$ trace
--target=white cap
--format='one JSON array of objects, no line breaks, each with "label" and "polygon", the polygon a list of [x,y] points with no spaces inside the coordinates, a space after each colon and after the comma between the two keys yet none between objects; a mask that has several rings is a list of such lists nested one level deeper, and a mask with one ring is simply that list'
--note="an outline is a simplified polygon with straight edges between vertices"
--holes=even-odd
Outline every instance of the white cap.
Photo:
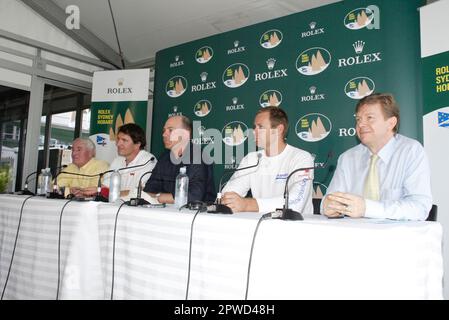
[{"label": "white cap", "polygon": [[186,172],[186,167],[184,166],[180,168],[180,173],[181,173],[185,174]]}]

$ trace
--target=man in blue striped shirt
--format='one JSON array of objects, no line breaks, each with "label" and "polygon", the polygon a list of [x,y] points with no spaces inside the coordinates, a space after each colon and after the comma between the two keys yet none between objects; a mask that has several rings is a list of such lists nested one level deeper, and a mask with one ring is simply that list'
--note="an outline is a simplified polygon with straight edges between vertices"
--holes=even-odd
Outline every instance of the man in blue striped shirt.
[{"label": "man in blue striped shirt", "polygon": [[329,217],[347,216],[351,217],[384,218],[402,220],[425,220],[432,205],[432,200],[430,180],[430,171],[428,159],[421,144],[417,141],[398,134],[400,116],[398,107],[393,96],[389,94],[381,94],[377,93],[363,98],[357,103],[355,116],[357,135],[361,143],[340,155],[335,173],[322,204],[322,213]]}]

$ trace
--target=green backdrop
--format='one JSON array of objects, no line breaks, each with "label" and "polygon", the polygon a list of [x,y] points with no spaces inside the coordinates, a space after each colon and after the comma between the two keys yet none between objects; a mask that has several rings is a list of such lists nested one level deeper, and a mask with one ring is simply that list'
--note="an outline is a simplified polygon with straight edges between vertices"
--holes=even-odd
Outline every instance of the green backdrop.
[{"label": "green backdrop", "polygon": [[[254,114],[262,107],[271,104],[280,106],[288,113],[290,125],[287,143],[315,154],[317,164],[325,161],[329,151],[333,151],[335,155],[330,161],[331,166],[335,165],[339,154],[358,143],[355,134],[353,113],[358,99],[372,92],[392,92],[401,106],[401,120],[400,133],[422,140],[422,109],[421,104],[419,36],[419,18],[417,8],[424,3],[420,0],[384,0],[370,1],[350,0],[317,8],[187,43],[159,51],[156,56],[155,90],[152,143],[152,152],[159,156],[164,149],[161,137],[162,127],[167,118],[174,114],[182,114],[202,123],[203,138],[195,140],[204,146],[212,142],[207,137],[207,128],[217,128],[228,141],[240,141],[246,128],[252,129]],[[215,180],[217,184],[224,169],[235,167],[227,151],[234,147],[214,138],[214,143],[222,149],[224,164],[215,165]],[[332,175],[329,167],[325,170],[316,170],[315,179],[324,193]],[[252,132],[248,129],[248,138],[240,147],[253,139]],[[244,154],[233,157],[237,165]]]}]

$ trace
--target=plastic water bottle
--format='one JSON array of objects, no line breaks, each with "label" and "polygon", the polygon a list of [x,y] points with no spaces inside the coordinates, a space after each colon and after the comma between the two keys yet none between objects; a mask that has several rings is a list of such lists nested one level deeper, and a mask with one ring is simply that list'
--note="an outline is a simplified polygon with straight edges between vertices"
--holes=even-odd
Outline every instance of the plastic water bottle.
[{"label": "plastic water bottle", "polygon": [[186,167],[181,167],[180,169],[180,173],[178,174],[176,178],[175,191],[175,207],[179,209],[180,208],[188,202],[188,192],[189,178],[186,173]]},{"label": "plastic water bottle", "polygon": [[109,192],[109,196],[108,201],[112,203],[118,201],[120,198],[121,180],[121,176],[118,170],[116,170],[111,174],[110,181]]},{"label": "plastic water bottle", "polygon": [[51,192],[52,190],[52,175],[49,167],[44,169],[41,169],[41,172],[38,178],[38,183],[37,194],[40,195],[44,196]]}]

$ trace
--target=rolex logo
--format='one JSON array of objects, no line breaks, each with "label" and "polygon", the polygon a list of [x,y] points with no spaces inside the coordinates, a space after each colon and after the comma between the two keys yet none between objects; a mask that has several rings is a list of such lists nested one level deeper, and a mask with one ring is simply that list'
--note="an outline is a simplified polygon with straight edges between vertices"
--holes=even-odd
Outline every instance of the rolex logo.
[{"label": "rolex logo", "polygon": [[317,88],[315,86],[311,86],[309,89],[309,90],[311,94],[315,94]]},{"label": "rolex logo", "polygon": [[309,30],[301,32],[301,38],[305,38],[318,35],[325,33],[325,31],[324,27],[317,28],[317,22],[315,21],[313,21],[308,24],[309,28]]},{"label": "rolex logo", "polygon": [[271,58],[267,60],[266,63],[269,70],[272,70],[274,68],[276,61],[276,59],[272,58]]},{"label": "rolex logo", "polygon": [[240,41],[239,40],[235,40],[233,43],[233,48],[227,50],[227,53],[228,55],[238,53],[245,51],[245,46],[238,46],[240,45]]},{"label": "rolex logo", "polygon": [[181,115],[182,115],[182,113],[179,107],[175,105],[175,106],[172,107],[173,111],[174,112],[169,112],[168,115],[169,118],[174,116]]},{"label": "rolex logo", "polygon": [[171,62],[170,64],[170,68],[178,67],[184,65],[184,61],[180,60],[180,55],[176,55],[174,58],[174,62]]},{"label": "rolex logo", "polygon": [[353,47],[355,51],[357,54],[362,53],[362,52],[364,48],[365,42],[360,40],[355,42],[354,41]]},{"label": "rolex logo", "polygon": [[200,75],[201,81],[204,82],[207,80],[208,73],[206,72],[202,72]]},{"label": "rolex logo", "polygon": [[268,69],[269,70],[261,73],[256,73],[255,76],[254,80],[257,81],[264,81],[269,79],[273,79],[282,77],[286,77],[288,76],[287,72],[287,68],[273,70],[275,66],[276,62],[276,59],[272,58],[268,58],[270,59],[266,60],[266,64]]},{"label": "rolex logo", "polygon": [[326,94],[324,93],[317,93],[317,88],[316,86],[312,86],[308,89],[311,95],[306,95],[301,97],[300,100],[301,103],[308,102],[323,100],[327,99],[326,98]]},{"label": "rolex logo", "polygon": [[365,44],[365,42],[361,40],[357,40],[352,45],[356,55],[345,58],[338,58],[338,67],[345,67],[362,64],[378,62],[382,61],[382,52],[363,53]]},{"label": "rolex logo", "polygon": [[117,78],[116,80],[117,86],[113,88],[106,88],[106,92],[109,96],[109,94],[115,94],[113,95],[119,94],[117,95],[126,94],[132,94],[133,92],[133,88],[125,87],[123,86],[124,84],[125,79],[123,78]]},{"label": "rolex logo", "polygon": [[225,109],[227,112],[230,111],[244,110],[245,109],[244,104],[238,104],[238,97],[234,97],[230,100],[232,100],[232,104],[230,105],[225,106]]},{"label": "rolex logo", "polygon": [[200,74],[200,78],[202,82],[201,84],[196,84],[192,85],[191,90],[191,92],[198,92],[206,90],[216,89],[216,81],[206,82],[207,80],[208,74],[207,72],[203,72]]}]

